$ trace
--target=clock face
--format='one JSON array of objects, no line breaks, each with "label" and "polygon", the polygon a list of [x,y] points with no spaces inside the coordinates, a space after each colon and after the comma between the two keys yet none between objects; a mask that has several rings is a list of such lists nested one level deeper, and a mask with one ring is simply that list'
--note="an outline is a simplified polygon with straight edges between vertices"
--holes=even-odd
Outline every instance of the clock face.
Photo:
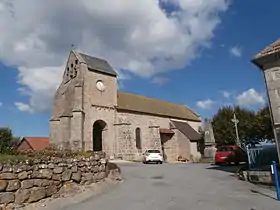
[{"label": "clock face", "polygon": [[105,91],[106,87],[103,82],[99,80],[98,82],[97,80],[96,86],[97,90],[101,91],[101,92]]}]

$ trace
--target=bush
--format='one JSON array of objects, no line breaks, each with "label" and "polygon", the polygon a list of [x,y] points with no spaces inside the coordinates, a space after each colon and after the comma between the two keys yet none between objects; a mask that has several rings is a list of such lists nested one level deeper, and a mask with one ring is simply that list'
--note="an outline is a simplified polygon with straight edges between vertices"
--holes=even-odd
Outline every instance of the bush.
[{"label": "bush", "polygon": [[11,129],[7,128],[0,128],[0,153],[10,153],[14,151],[19,142],[19,138],[13,136]]}]

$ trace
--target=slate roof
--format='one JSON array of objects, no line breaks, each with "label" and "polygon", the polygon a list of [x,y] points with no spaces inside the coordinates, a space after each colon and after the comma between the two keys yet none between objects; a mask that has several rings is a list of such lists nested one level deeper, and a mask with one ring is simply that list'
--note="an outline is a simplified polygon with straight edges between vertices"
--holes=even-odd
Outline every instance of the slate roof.
[{"label": "slate roof", "polygon": [[263,50],[261,52],[254,56],[254,60],[255,59],[266,56],[270,54],[272,54],[276,52],[279,52],[280,50],[280,39],[277,40]]},{"label": "slate roof", "polygon": [[79,54],[88,66],[89,69],[92,70],[98,71],[102,73],[108,74],[113,76],[117,76],[117,74],[116,72],[106,60],[94,57],[81,53],[79,53]]},{"label": "slate roof", "polygon": [[25,137],[21,140],[24,141],[26,141],[34,151],[37,151],[46,149],[49,145],[49,138],[47,137]]},{"label": "slate roof", "polygon": [[180,131],[187,137],[188,137],[189,140],[194,141],[200,140],[202,136],[195,130],[186,122],[173,121],[172,119],[172,122],[176,128]]},{"label": "slate roof", "polygon": [[196,121],[200,122],[199,116],[186,106],[161,100],[156,99],[130,93],[122,92],[118,92],[117,95],[117,109],[121,110],[125,110],[134,112],[138,112],[148,114],[168,117],[178,119],[183,119],[192,121]]}]

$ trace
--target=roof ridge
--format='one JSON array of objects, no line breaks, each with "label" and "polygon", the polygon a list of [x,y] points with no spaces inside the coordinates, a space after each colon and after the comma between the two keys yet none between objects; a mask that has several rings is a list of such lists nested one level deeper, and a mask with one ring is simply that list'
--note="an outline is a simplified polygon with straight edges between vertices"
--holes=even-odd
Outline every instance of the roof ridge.
[{"label": "roof ridge", "polygon": [[280,38],[277,39],[273,42],[258,53],[254,56],[255,59],[258,58],[271,54],[275,52],[276,52],[280,51]]},{"label": "roof ridge", "polygon": [[25,136],[22,138],[48,138],[50,137],[37,136]]},{"label": "roof ridge", "polygon": [[109,62],[104,58],[100,58],[100,57],[93,56],[89,54],[77,51],[74,51],[77,53],[81,55],[82,55],[86,56],[91,57],[98,60],[103,61],[107,63]]},{"label": "roof ridge", "polygon": [[161,99],[153,98],[143,95],[139,95],[134,93],[118,91],[118,98],[117,107],[118,109],[132,111],[152,114],[154,115],[167,116],[172,118],[189,120],[194,121],[201,121],[200,116],[199,116],[187,106],[185,104],[183,105],[176,103],[168,101],[165,101]]},{"label": "roof ridge", "polygon": [[133,95],[144,98],[156,100],[158,101],[172,104],[177,105],[179,106],[189,108],[187,109],[191,110],[188,106],[184,104],[185,105],[182,105],[178,103],[168,101],[161,99],[150,97],[143,95],[133,93],[129,92],[118,91],[118,93],[121,93]]}]

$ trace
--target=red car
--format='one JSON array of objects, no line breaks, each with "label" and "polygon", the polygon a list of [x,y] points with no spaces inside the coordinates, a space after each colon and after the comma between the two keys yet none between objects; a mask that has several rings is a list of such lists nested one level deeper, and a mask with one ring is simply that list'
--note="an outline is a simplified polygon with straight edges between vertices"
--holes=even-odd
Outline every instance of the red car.
[{"label": "red car", "polygon": [[241,148],[235,145],[232,145],[228,146],[221,146],[217,147],[217,150],[215,154],[215,164],[226,163],[230,164],[231,163],[239,164],[239,163],[248,161],[247,160],[247,155],[245,151]]}]

